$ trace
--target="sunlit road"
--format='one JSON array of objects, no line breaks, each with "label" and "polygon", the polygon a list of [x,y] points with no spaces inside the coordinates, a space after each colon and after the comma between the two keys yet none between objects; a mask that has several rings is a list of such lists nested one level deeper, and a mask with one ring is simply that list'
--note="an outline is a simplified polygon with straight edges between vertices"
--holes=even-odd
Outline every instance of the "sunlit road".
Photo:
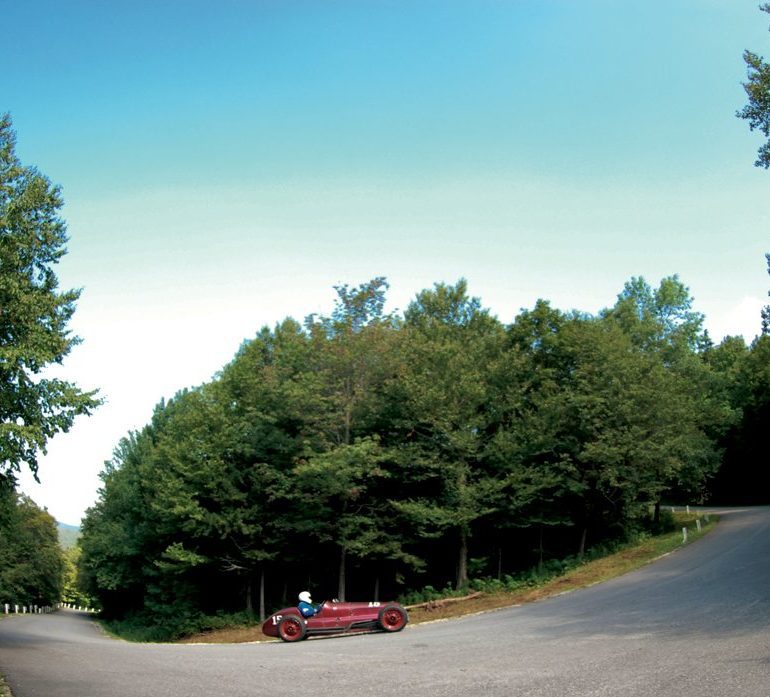
[{"label": "sunlit road", "polygon": [[12,617],[0,621],[0,666],[16,697],[240,697],[291,695],[482,695],[489,697],[639,696],[770,697],[770,508],[727,511],[718,526],[705,538],[641,570],[611,582],[530,605],[452,621],[410,627],[396,635],[377,634],[305,641],[298,644],[206,645],[136,645],[104,638],[91,618],[77,613]]}]

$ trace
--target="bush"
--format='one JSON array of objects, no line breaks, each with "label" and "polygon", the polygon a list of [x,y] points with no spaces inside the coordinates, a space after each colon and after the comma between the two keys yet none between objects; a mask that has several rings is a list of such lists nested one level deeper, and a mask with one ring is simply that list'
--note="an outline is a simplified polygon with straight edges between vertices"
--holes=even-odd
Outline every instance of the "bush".
[{"label": "bush", "polygon": [[112,620],[102,622],[108,631],[128,641],[143,642],[168,642],[206,631],[237,626],[254,625],[256,621],[245,612],[226,614],[206,615],[188,610],[164,613],[150,613],[146,611],[128,616],[120,620]]}]

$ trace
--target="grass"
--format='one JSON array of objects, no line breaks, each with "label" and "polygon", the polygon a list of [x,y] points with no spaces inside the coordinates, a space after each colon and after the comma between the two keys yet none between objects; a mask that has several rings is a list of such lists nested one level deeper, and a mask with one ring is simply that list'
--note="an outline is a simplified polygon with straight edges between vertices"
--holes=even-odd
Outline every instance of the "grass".
[{"label": "grass", "polygon": [[[447,619],[529,603],[603,582],[637,569],[684,546],[681,528],[688,527],[688,544],[697,540],[711,530],[718,520],[717,516],[711,515],[708,523],[701,518],[702,531],[697,531],[698,514],[675,514],[676,531],[644,539],[627,545],[612,554],[578,564],[564,573],[544,580],[530,580],[514,590],[495,590],[481,592],[468,599],[442,603],[441,599],[409,609],[410,624],[414,624]],[[276,641],[262,635],[260,625],[241,625],[204,632],[183,639],[178,643],[235,643],[265,641]]]}]

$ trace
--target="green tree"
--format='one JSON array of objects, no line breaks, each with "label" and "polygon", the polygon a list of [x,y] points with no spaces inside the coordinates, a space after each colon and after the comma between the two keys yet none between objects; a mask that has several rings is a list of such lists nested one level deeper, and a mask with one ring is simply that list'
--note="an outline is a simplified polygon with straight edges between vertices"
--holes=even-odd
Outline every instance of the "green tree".
[{"label": "green tree", "polygon": [[585,325],[588,335],[579,342],[572,406],[579,412],[581,428],[584,438],[579,456],[580,468],[588,474],[589,491],[600,496],[609,504],[610,522],[624,523],[645,516],[648,504],[659,502],[662,496],[675,485],[684,488],[690,487],[700,493],[705,484],[701,471],[715,461],[711,443],[702,428],[697,395],[693,395],[679,375],[669,370],[653,355],[635,350],[628,337],[615,325],[604,322]]},{"label": "green tree", "polygon": [[658,288],[653,289],[644,278],[636,277],[627,282],[613,307],[603,312],[602,316],[615,322],[630,336],[636,346],[645,351],[657,353],[666,364],[672,365],[678,361],[691,358],[695,352],[710,345],[703,329],[704,316],[692,309],[693,300],[687,288],[675,274],[661,280]]},{"label": "green tree", "polygon": [[716,502],[728,504],[770,504],[770,471],[766,458],[767,426],[770,421],[770,335],[761,335],[747,349],[741,338],[727,338],[713,353],[710,359],[716,366],[722,376],[735,416],[730,425],[721,435],[720,442],[724,452],[720,469],[710,489]]},{"label": "green tree", "polygon": [[68,603],[79,606],[89,607],[93,607],[94,604],[91,598],[83,592],[80,583],[78,570],[81,553],[81,548],[77,545],[68,548],[63,551],[63,585],[61,598],[62,602]]},{"label": "green tree", "polygon": [[353,289],[346,285],[336,286],[337,298],[331,316],[308,316],[306,326],[312,340],[314,369],[324,378],[323,396],[324,400],[323,409],[317,416],[317,425],[331,445],[350,445],[356,435],[363,435],[376,422],[378,403],[382,386],[393,370],[389,360],[391,343],[395,322],[392,316],[384,313],[385,295],[388,285],[384,278],[378,277]]},{"label": "green tree", "polygon": [[392,475],[387,466],[388,453],[381,448],[377,437],[360,438],[350,445],[341,445],[300,463],[295,470],[298,486],[297,494],[304,511],[304,526],[309,534],[321,543],[332,542],[339,551],[337,598],[344,601],[346,597],[346,562],[350,555],[358,560],[369,559],[399,560],[412,564],[416,561],[404,550],[390,524],[393,518],[393,505],[382,495]]},{"label": "green tree", "polygon": [[543,486],[543,498],[527,511],[538,524],[548,526],[570,524],[580,528],[579,554],[583,554],[590,531],[596,540],[611,533],[612,527],[623,526],[633,514],[634,504],[643,494],[643,483],[651,478],[650,465],[655,456],[646,457],[647,440],[643,423],[654,413],[647,401],[655,389],[645,390],[645,383],[652,375],[645,373],[641,352],[634,350],[630,338],[615,325],[577,314],[564,315],[540,301],[533,311],[521,313],[511,330],[511,336],[528,355],[532,364],[526,398],[520,408],[520,418],[511,454],[522,459],[533,483]]},{"label": "green tree", "polygon": [[575,368],[563,349],[566,326],[585,318],[575,315],[569,315],[551,307],[547,301],[538,300],[533,309],[522,311],[507,329],[507,347],[496,382],[499,392],[494,401],[501,411],[500,427],[494,437],[492,453],[505,483],[505,494],[496,524],[501,529],[538,527],[538,563],[544,562],[544,539],[546,531],[572,527],[579,522],[574,513],[587,488],[577,463],[577,438],[566,407],[566,396]]},{"label": "green tree", "polygon": [[[253,613],[252,597],[255,580],[259,579],[263,598],[264,564],[275,557],[277,532],[276,517],[268,502],[280,491],[281,476],[269,463],[244,458],[240,440],[243,424],[232,416],[219,390],[219,383],[213,383],[175,397],[168,420],[158,437],[151,467],[156,474],[151,487],[151,507],[164,541],[164,550],[155,564],[165,575],[177,580],[191,575],[199,586],[201,576],[222,580],[225,586],[235,585],[244,594],[246,612]],[[233,576],[234,584],[221,577]],[[265,609],[261,601],[260,614],[264,616]]]},{"label": "green tree", "polygon": [[307,555],[294,552],[304,547],[296,540],[304,526],[304,508],[297,505],[294,467],[300,459],[328,448],[328,437],[324,430],[328,406],[325,375],[317,369],[313,343],[300,325],[292,319],[287,319],[271,330],[264,327],[254,339],[244,344],[233,361],[223,370],[215,386],[217,398],[224,406],[229,424],[227,442],[230,455],[250,477],[253,494],[259,500],[258,515],[260,533],[245,548],[259,548],[264,559],[260,565],[260,613],[264,614],[267,569],[274,567],[276,578],[295,562],[308,563]]},{"label": "green tree", "polygon": [[94,392],[83,392],[70,382],[42,376],[42,372],[48,365],[60,363],[78,341],[67,329],[80,293],[77,289],[60,292],[53,267],[66,252],[66,225],[58,213],[63,204],[59,189],[35,169],[21,164],[15,153],[15,137],[9,115],[0,116],[0,476],[15,481],[15,475],[25,463],[37,479],[38,453],[45,452],[47,442],[58,432],[68,432],[76,416],[89,413],[99,403]]},{"label": "green tree", "polygon": [[[755,166],[767,169],[770,165],[770,65],[760,56],[747,50],[742,54],[747,67],[747,82],[743,83],[748,100],[746,106],[736,112],[737,117],[748,121],[751,131],[758,130],[768,139],[758,150],[758,155]],[[763,12],[770,13],[770,3],[764,3],[758,7]]]},{"label": "green tree", "polygon": [[[770,304],[763,307],[761,314],[761,318],[762,322],[761,326],[762,330],[762,334],[766,335],[770,335]],[[765,257],[766,257],[768,274],[770,275],[770,254],[766,254]],[[770,290],[768,294],[770,297]]]},{"label": "green tree", "polygon": [[659,477],[669,487],[660,487],[660,495],[668,490],[692,498],[700,498],[708,479],[718,466],[718,455],[714,446],[714,436],[729,418],[729,411],[724,401],[720,401],[713,375],[702,356],[712,343],[703,328],[703,315],[692,309],[693,302],[688,289],[676,275],[663,279],[657,289],[652,289],[643,278],[635,278],[626,284],[615,305],[602,313],[604,319],[619,326],[632,342],[655,366],[647,384],[651,385],[660,380],[658,398],[648,406],[658,415],[656,439],[649,441],[651,452],[662,446]]},{"label": "green tree", "polygon": [[131,433],[121,440],[100,475],[103,484],[97,501],[86,513],[81,526],[79,573],[79,583],[85,593],[97,599],[108,617],[119,617],[127,611],[143,607],[148,581],[146,573],[149,554],[156,528],[149,515],[147,485],[153,478],[146,465],[152,452],[154,426],[149,424],[140,431]]},{"label": "green tree", "polygon": [[408,429],[402,456],[408,463],[404,473],[417,495],[396,503],[424,535],[450,533],[456,538],[456,588],[462,588],[468,584],[469,541],[475,523],[493,512],[500,483],[489,470],[487,452],[490,439],[490,392],[488,374],[491,363],[498,357],[503,347],[504,333],[502,325],[481,306],[479,299],[468,297],[465,279],[452,286],[441,283],[418,294],[405,313],[403,371],[400,381]]},{"label": "green tree", "polygon": [[[389,285],[383,277],[377,277],[354,288],[344,285],[336,286],[337,298],[331,316],[310,316],[305,321],[313,349],[311,364],[322,380],[322,405],[316,416],[315,425],[324,442],[320,452],[307,451],[303,457],[304,464],[296,469],[302,487],[308,486],[308,471],[317,473],[321,484],[331,482],[327,476],[339,467],[339,480],[332,486],[323,485],[312,500],[320,505],[319,516],[323,511],[325,522],[313,521],[309,529],[316,537],[334,542],[339,552],[337,595],[342,600],[346,595],[348,558],[403,557],[397,545],[387,545],[384,531],[387,521],[382,509],[372,498],[378,487],[363,484],[371,478],[384,478],[388,473],[378,464],[384,457],[379,442],[385,385],[394,373],[393,348],[397,324],[394,316],[384,313],[385,295]],[[357,453],[363,458],[357,466],[352,463]],[[372,548],[367,551],[364,539],[372,542]]]},{"label": "green tree", "polygon": [[35,604],[40,606],[51,605],[59,601],[61,596],[64,565],[55,522],[52,516],[40,508],[26,496],[18,494],[6,484],[0,487],[0,602],[16,603],[28,606]]}]

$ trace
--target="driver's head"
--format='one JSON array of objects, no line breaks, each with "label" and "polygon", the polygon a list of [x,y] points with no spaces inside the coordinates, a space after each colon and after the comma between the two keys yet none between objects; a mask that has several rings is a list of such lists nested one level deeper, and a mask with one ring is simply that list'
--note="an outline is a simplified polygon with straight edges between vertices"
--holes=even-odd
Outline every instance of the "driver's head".
[{"label": "driver's head", "polygon": [[298,597],[301,602],[311,603],[311,595],[308,591],[304,591],[299,593]]}]

